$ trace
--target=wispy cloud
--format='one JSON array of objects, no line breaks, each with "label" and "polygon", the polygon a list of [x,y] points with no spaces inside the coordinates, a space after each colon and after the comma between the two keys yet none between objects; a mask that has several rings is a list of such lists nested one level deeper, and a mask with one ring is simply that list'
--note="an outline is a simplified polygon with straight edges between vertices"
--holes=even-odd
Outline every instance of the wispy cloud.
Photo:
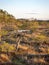
[{"label": "wispy cloud", "polygon": [[39,12],[30,12],[28,13],[24,13],[27,14],[39,14]]}]

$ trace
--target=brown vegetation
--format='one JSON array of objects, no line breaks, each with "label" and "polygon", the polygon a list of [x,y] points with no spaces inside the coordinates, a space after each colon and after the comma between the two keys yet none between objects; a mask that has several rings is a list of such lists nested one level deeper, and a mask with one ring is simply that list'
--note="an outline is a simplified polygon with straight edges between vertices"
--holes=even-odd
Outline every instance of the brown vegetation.
[{"label": "brown vegetation", "polygon": [[[17,64],[18,65],[35,65],[33,64],[37,65],[35,64],[39,65],[41,64],[42,65],[49,65],[49,25],[49,20],[35,20],[21,19],[15,19],[15,17],[5,11],[1,10],[0,11],[0,54],[1,52],[0,56],[0,62],[3,62],[1,63],[6,62],[12,62]],[[42,54],[43,56],[44,57],[39,56],[41,57],[37,56],[39,57],[33,56],[36,54]],[[32,57],[34,57],[29,59],[28,56],[30,53],[30,55],[34,54]],[[19,29],[21,31],[22,30],[22,32],[18,32]],[[30,31],[25,31],[25,33],[23,30],[28,30]],[[44,56],[43,54],[48,54],[48,55]],[[2,53],[3,52],[7,53],[6,54]],[[32,56],[29,56],[30,57]]]}]

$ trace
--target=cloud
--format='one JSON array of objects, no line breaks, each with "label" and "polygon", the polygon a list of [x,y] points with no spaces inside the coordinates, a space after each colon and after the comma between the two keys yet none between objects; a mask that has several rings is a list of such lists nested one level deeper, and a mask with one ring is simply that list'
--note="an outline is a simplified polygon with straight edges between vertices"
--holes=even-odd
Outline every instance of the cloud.
[{"label": "cloud", "polygon": [[34,12],[32,13],[24,13],[27,14],[40,14],[35,12]]}]

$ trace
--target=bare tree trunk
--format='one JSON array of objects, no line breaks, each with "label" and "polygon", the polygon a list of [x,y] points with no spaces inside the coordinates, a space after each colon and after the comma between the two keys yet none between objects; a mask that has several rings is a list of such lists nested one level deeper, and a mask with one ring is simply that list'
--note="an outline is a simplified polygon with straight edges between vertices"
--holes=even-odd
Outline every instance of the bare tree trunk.
[{"label": "bare tree trunk", "polygon": [[17,42],[16,49],[18,50],[20,43],[20,42],[22,38],[23,37],[18,37]]}]

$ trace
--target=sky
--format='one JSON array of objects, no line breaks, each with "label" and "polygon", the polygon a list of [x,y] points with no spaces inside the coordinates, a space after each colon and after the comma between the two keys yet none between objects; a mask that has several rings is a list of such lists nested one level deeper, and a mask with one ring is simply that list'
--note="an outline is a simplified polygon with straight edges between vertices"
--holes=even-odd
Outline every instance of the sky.
[{"label": "sky", "polygon": [[49,0],[0,0],[0,9],[6,10],[6,11],[14,16],[16,17],[14,18],[31,18],[42,19],[46,20],[44,19],[49,20]]}]

